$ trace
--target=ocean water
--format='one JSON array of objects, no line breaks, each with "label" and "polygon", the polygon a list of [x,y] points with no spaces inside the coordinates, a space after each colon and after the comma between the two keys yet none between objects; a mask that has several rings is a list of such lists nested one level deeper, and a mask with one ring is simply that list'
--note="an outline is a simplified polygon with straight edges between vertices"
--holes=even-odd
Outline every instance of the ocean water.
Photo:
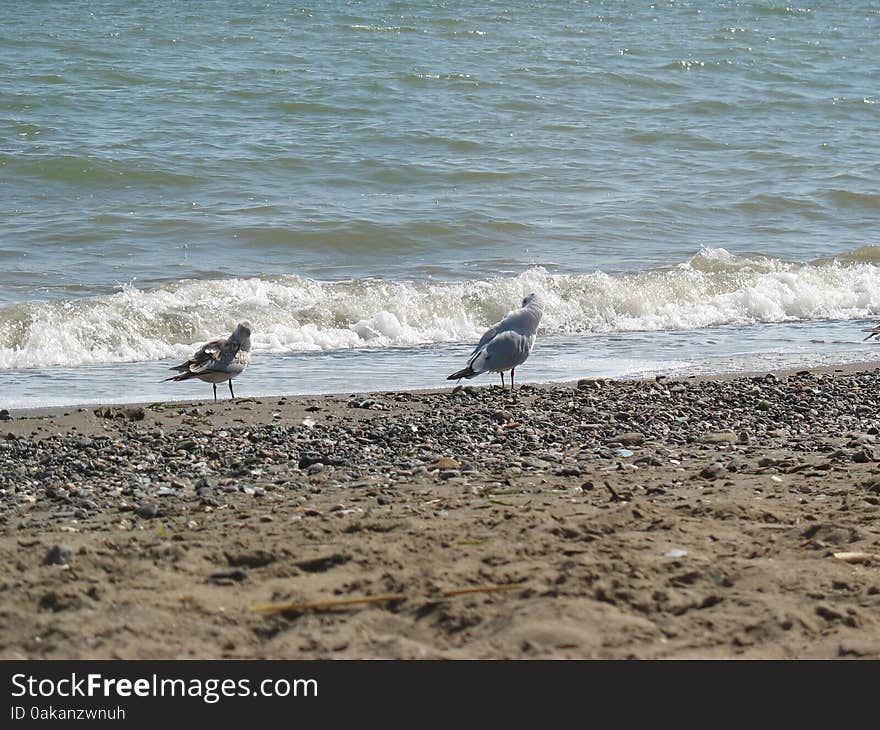
[{"label": "ocean water", "polygon": [[236,394],[344,392],[446,386],[445,375],[460,367],[474,339],[531,290],[545,296],[545,315],[534,354],[518,373],[522,382],[610,376],[743,371],[873,360],[878,352],[860,331],[880,310],[880,11],[878,2],[634,1],[468,3],[463,1],[210,2],[0,1],[0,198],[0,407],[210,397],[207,383],[163,383],[167,366],[246,317],[254,323],[254,361],[237,383]]}]

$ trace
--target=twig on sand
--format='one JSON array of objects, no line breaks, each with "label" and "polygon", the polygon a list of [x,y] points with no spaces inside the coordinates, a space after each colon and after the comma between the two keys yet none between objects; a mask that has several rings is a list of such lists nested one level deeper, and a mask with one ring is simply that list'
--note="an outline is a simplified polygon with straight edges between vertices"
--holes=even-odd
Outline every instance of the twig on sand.
[{"label": "twig on sand", "polygon": [[610,493],[612,501],[616,501],[620,502],[625,501],[624,498],[619,495],[613,488],[608,481],[603,482]]},{"label": "twig on sand", "polygon": [[250,607],[253,611],[270,614],[279,613],[301,613],[309,611],[324,612],[355,605],[364,605],[419,600],[430,603],[462,595],[481,593],[490,593],[514,590],[525,587],[523,582],[518,584],[479,586],[444,590],[434,595],[410,595],[403,593],[394,593],[371,596],[363,596],[302,602],[295,602],[279,604],[261,604]]}]

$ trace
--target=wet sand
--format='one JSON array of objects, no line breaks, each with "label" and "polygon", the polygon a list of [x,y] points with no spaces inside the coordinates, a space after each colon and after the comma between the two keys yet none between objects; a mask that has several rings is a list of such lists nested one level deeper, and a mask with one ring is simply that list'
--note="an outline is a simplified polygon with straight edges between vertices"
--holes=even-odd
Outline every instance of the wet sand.
[{"label": "wet sand", "polygon": [[[0,658],[684,658],[707,657],[797,658],[880,657],[880,452],[880,370],[860,368],[717,379],[604,381],[525,387],[513,394],[490,386],[438,391],[49,409],[0,415]],[[254,611],[259,604],[310,604],[320,606],[274,613]]]}]

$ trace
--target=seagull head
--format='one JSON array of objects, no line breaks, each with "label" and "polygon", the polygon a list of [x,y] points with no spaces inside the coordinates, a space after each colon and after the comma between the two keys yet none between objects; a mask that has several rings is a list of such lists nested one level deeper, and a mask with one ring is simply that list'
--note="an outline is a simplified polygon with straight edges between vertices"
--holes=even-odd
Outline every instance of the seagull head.
[{"label": "seagull head", "polygon": [[526,307],[533,303],[540,307],[541,303],[538,297],[537,293],[531,293],[522,300],[522,308]]},{"label": "seagull head", "polygon": [[235,341],[241,343],[250,338],[252,330],[252,326],[250,322],[245,320],[238,323],[232,336]]}]

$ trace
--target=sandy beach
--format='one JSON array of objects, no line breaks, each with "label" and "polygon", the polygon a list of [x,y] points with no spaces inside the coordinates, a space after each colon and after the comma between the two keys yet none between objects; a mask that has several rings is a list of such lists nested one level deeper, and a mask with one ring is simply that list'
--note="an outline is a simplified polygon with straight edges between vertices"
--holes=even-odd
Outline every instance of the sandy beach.
[{"label": "sandy beach", "polygon": [[[696,380],[600,381],[524,387],[512,394],[491,385],[430,392],[405,392],[0,412],[0,658],[880,658],[880,476],[878,370],[872,367]],[[260,613],[267,603],[289,609]]]}]

